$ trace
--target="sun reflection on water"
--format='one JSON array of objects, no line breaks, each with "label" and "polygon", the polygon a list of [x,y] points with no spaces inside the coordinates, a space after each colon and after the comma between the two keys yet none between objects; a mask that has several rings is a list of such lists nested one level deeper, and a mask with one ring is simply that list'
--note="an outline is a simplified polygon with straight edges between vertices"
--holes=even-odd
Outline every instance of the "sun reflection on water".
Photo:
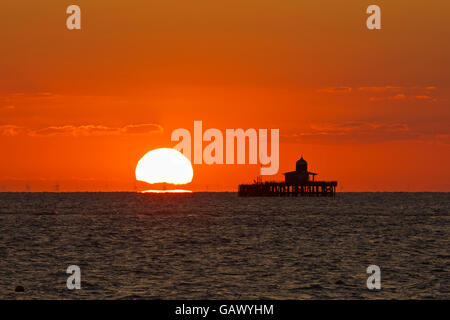
[{"label": "sun reflection on water", "polygon": [[191,190],[175,189],[173,190],[150,190],[140,191],[140,193],[192,193],[192,191]]}]

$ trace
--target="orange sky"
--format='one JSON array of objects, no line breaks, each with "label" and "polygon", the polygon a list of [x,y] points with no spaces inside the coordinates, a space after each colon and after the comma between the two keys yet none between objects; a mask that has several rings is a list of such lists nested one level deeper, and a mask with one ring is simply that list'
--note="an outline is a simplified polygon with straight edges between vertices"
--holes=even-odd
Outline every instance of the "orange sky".
[{"label": "orange sky", "polygon": [[[134,169],[140,157],[153,148],[175,146],[170,140],[171,132],[178,127],[193,130],[193,120],[202,120],[204,128],[280,128],[280,173],[292,170],[298,157],[303,154],[313,171],[319,173],[319,179],[340,181],[338,191],[450,191],[450,45],[449,2],[445,0],[373,1],[348,0],[298,1],[252,0],[204,1],[146,0],[50,1],[3,0],[0,4],[0,191],[87,191],[135,190]],[[236,190],[237,184],[252,181],[259,171],[257,165],[194,165],[194,179],[189,188],[196,190]],[[365,9],[370,4],[378,4],[382,10],[382,31],[370,31],[365,28]],[[75,3],[82,8],[82,31],[68,31],[65,25],[66,7]],[[283,179],[280,174],[266,179]]]}]

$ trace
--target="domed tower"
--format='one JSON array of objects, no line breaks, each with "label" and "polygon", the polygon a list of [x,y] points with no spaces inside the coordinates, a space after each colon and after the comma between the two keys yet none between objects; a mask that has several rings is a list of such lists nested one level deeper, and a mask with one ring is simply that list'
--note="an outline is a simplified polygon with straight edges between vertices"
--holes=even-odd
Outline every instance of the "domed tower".
[{"label": "domed tower", "polygon": [[301,157],[296,163],[296,171],[300,173],[304,173],[307,172],[307,162]]},{"label": "domed tower", "polygon": [[308,170],[308,166],[307,161],[304,160],[302,155],[301,157],[296,163],[296,169],[295,171],[287,172],[283,175],[285,175],[285,183],[289,185],[298,184],[305,184],[309,182],[310,180],[311,182],[310,177],[312,177],[312,182],[314,182],[316,174],[317,173],[309,172]]}]

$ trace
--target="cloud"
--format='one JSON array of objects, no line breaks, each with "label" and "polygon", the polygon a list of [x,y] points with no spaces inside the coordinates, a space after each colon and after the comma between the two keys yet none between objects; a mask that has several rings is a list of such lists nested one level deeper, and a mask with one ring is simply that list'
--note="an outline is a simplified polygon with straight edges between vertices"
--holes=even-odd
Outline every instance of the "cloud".
[{"label": "cloud", "polygon": [[53,100],[59,97],[61,97],[61,95],[56,94],[49,92],[40,92],[26,93],[22,92],[20,93],[12,93],[4,96],[0,96],[0,101],[2,101],[6,103],[11,105],[25,103],[41,101],[46,101]]},{"label": "cloud", "polygon": [[21,92],[17,93],[12,93],[7,95],[6,97],[10,99],[46,99],[55,97],[60,95],[58,95],[50,92],[36,92],[28,93]]},{"label": "cloud", "polygon": [[435,141],[439,143],[450,145],[450,133],[443,133],[441,134],[436,134],[435,137]]},{"label": "cloud", "polygon": [[431,102],[435,102],[438,100],[432,96],[438,88],[434,86],[396,86],[386,85],[384,86],[366,86],[355,88],[345,86],[335,87],[331,87],[315,90],[319,93],[340,94],[340,93],[369,95],[368,100],[374,102],[379,101],[398,100],[396,101],[407,100],[427,100]]},{"label": "cloud", "polygon": [[59,126],[51,126],[37,129],[33,129],[11,125],[4,125],[0,126],[0,135],[5,136],[15,136],[22,134],[34,137],[55,136],[97,136],[120,135],[138,135],[155,133],[159,133],[163,131],[163,127],[158,124],[133,124],[120,127],[111,127],[99,125],[85,125],[75,126],[71,125]]},{"label": "cloud", "polygon": [[405,88],[404,87],[396,86],[369,86],[367,87],[362,87],[358,88],[358,91],[367,92],[398,92]]},{"label": "cloud", "polygon": [[352,88],[350,87],[340,86],[338,87],[331,87],[320,89],[317,90],[318,93],[348,93],[352,92]]},{"label": "cloud", "polygon": [[412,141],[426,143],[436,143],[450,145],[450,131],[443,129],[433,129],[432,131],[414,130],[406,123],[392,123],[370,122],[357,121],[355,122],[331,123],[310,124],[309,128],[301,132],[282,132],[280,138],[282,142],[291,143],[339,145],[350,144],[370,144],[397,141]]},{"label": "cloud", "polygon": [[24,128],[19,126],[11,125],[0,125],[0,136],[16,136],[24,132]]},{"label": "cloud", "polygon": [[367,122],[348,122],[344,123],[311,124],[309,130],[297,133],[293,132],[281,135],[281,140],[286,142],[318,144],[366,144],[402,140],[418,139],[420,134],[411,130],[407,124],[403,123],[389,123]]},{"label": "cloud", "polygon": [[163,128],[157,124],[138,124],[134,125],[127,125],[123,127],[111,127],[99,125],[93,125],[71,126],[73,125],[54,127],[49,127],[37,130],[30,132],[30,135],[35,136],[52,136],[59,135],[82,136],[95,136],[110,135],[133,134],[145,134],[162,132]]},{"label": "cloud", "polygon": [[438,100],[431,96],[436,89],[437,91],[437,87],[433,86],[375,86],[371,87],[362,87],[358,88],[359,92],[375,94],[374,96],[370,96],[368,100],[372,101],[402,100],[428,100],[434,102]]},{"label": "cloud", "polygon": [[340,135],[349,133],[362,132],[372,132],[376,131],[381,132],[396,132],[403,131],[401,132],[409,131],[408,125],[403,123],[387,123],[365,122],[349,122],[345,123],[318,124],[310,124],[310,128],[317,133],[318,131],[322,134],[338,134]]},{"label": "cloud", "polygon": [[433,91],[437,90],[437,87],[433,86],[392,86],[388,85],[386,86],[372,86],[360,87],[359,86],[358,91],[369,92],[397,92],[401,91],[405,92],[405,91],[409,92],[416,91]]},{"label": "cloud", "polygon": [[401,100],[406,99],[406,95],[404,94],[398,94],[394,96],[393,99],[396,100]]},{"label": "cloud", "polygon": [[92,125],[88,125],[76,126],[68,125],[66,126],[54,126],[30,131],[29,135],[34,136],[47,136],[64,135],[81,136],[100,135],[104,135],[113,134],[117,129],[107,127],[103,126]]},{"label": "cloud", "polygon": [[369,101],[375,102],[380,101],[399,100],[410,100],[408,101],[417,100],[427,100],[432,102],[436,102],[438,100],[437,99],[427,95],[409,96],[408,96],[404,94],[398,94],[394,96],[385,96],[387,97],[379,96],[374,97],[376,96],[369,97]]},{"label": "cloud", "polygon": [[421,95],[419,96],[415,96],[416,99],[427,100],[432,100],[433,98],[427,95]]},{"label": "cloud", "polygon": [[122,128],[121,127],[121,132],[129,134],[141,134],[157,132],[161,132],[163,131],[163,127],[157,124],[140,124],[136,125],[129,125]]},{"label": "cloud", "polygon": [[407,98],[405,94],[399,93],[401,94],[396,94],[395,96],[381,97],[370,97],[369,100],[372,101],[377,101],[394,100],[405,100]]}]

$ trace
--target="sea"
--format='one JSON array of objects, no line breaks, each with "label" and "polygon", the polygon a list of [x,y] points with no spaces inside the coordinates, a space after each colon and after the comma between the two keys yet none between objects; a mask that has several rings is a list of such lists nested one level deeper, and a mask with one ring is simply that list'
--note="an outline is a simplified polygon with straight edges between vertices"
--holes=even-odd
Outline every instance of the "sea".
[{"label": "sea", "polygon": [[[236,193],[194,193],[162,194],[125,192],[121,193],[0,193],[0,299],[284,299],[294,300],[311,299],[450,299],[450,193],[338,193],[335,198],[307,197],[239,198]],[[79,266],[81,289],[68,290],[67,283],[71,274],[66,271],[72,265]],[[367,280],[373,275],[366,269],[374,265],[379,267],[380,289],[368,289]],[[24,292],[15,292],[20,285]]]}]

